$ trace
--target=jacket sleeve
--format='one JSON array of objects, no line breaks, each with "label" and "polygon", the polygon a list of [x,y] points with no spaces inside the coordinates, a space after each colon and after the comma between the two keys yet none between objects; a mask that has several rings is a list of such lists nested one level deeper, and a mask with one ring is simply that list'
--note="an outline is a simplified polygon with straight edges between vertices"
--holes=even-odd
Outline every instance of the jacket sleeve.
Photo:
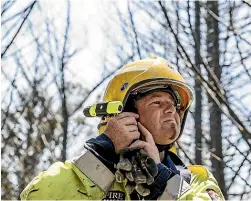
[{"label": "jacket sleeve", "polygon": [[[170,183],[168,189],[168,182],[165,189],[163,193],[160,197],[159,199],[163,199],[168,200],[172,199],[181,200],[224,200],[224,197],[220,189],[216,180],[213,176],[205,167],[201,166],[190,166],[189,168],[191,172],[192,176],[192,178],[190,184],[185,186],[184,185],[180,185],[180,189],[173,189],[169,187],[174,186]],[[179,192],[177,197],[175,198],[171,196],[173,192],[170,191],[174,191]],[[172,183],[172,180],[167,181]]]},{"label": "jacket sleeve", "polygon": [[83,199],[84,200],[90,199],[87,193],[86,185],[83,184],[72,169],[71,165],[64,163],[60,162],[56,162],[46,171],[41,173],[31,181],[23,191],[20,196],[22,200],[64,200],[77,198],[79,200]]}]

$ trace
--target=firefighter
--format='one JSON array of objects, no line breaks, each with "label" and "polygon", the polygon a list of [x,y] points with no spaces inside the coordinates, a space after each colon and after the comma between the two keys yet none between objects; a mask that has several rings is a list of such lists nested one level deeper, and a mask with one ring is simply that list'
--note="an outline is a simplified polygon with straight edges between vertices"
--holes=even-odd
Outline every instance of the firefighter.
[{"label": "firefighter", "polygon": [[[196,199],[207,200],[225,200],[215,178],[205,167],[197,165],[186,166],[176,154],[175,143],[181,136],[190,106],[193,100],[193,91],[185,82],[182,76],[164,59],[160,57],[151,57],[146,59],[136,61],[123,66],[110,81],[104,95],[104,102],[115,101],[121,101],[124,106],[122,112],[116,116],[104,115],[98,127],[100,135],[87,141],[83,152],[75,158],[64,163],[56,162],[46,171],[41,173],[31,181],[21,194],[21,200],[137,200],[145,199],[150,200],[162,199],[169,200],[192,200]],[[130,155],[130,160],[125,157],[125,153],[131,152],[137,155]]]}]

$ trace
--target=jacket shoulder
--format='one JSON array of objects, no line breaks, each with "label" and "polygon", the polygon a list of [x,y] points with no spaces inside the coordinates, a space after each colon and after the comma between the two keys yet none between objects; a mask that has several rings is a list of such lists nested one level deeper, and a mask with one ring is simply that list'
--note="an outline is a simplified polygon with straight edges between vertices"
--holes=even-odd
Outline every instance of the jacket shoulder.
[{"label": "jacket shoulder", "polygon": [[192,165],[188,166],[188,168],[191,172],[193,176],[194,174],[199,180],[204,181],[210,180],[215,183],[217,184],[217,182],[213,175],[205,166],[199,165]]},{"label": "jacket shoulder", "polygon": [[[52,164],[48,170],[41,173],[31,181],[23,191],[20,196],[22,200],[45,200],[60,199],[65,200],[69,197],[72,198],[76,197],[78,199],[85,198],[83,199],[88,199],[87,192],[83,184],[77,175],[74,171],[70,163],[55,162],[57,163]],[[74,192],[70,189],[77,189]]]},{"label": "jacket shoulder", "polygon": [[199,165],[192,165],[188,166],[188,169],[191,171],[192,175],[197,175],[195,176],[200,177],[201,180],[206,180],[208,177],[208,171],[206,167]]},{"label": "jacket shoulder", "polygon": [[191,171],[192,177],[190,184],[192,188],[192,192],[191,190],[188,196],[188,199],[192,200],[194,198],[200,198],[208,200],[213,200],[212,193],[217,199],[215,200],[224,200],[224,197],[218,184],[212,173],[205,167],[200,165],[190,165],[192,166],[188,166],[189,170]]}]

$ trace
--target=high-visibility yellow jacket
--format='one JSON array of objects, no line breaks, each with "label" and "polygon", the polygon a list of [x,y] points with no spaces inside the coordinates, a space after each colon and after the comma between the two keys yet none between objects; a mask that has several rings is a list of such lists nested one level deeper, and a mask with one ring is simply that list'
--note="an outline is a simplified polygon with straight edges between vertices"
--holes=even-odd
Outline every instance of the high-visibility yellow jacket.
[{"label": "high-visibility yellow jacket", "polygon": [[[99,167],[101,166],[95,164],[96,162],[92,160],[88,161],[84,159],[84,164],[80,165],[73,161],[66,161],[65,163],[59,162],[54,163],[47,171],[41,173],[35,178],[31,182],[23,191],[21,194],[21,200],[103,200],[121,200],[123,199],[130,200],[130,195],[126,193],[125,186],[126,182],[122,183],[118,183],[114,181],[107,191],[102,188],[100,182],[106,173]],[[214,177],[205,167],[201,166],[187,166],[191,172],[191,179],[189,184],[189,188],[185,189],[177,198],[177,200],[225,200],[218,185]],[[169,186],[159,198],[167,200],[171,199],[165,192],[173,187],[169,182]],[[86,166],[91,166],[88,168],[93,168],[92,174],[90,175],[83,173],[83,168]]]}]

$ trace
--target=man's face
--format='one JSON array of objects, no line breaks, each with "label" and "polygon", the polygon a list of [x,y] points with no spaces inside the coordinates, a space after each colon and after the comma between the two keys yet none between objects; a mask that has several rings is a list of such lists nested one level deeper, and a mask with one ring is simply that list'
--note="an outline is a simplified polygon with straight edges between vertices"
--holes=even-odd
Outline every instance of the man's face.
[{"label": "man's face", "polygon": [[155,143],[160,144],[169,144],[173,142],[178,138],[180,131],[180,117],[176,110],[175,106],[175,102],[173,98],[169,93],[165,92],[154,92],[137,101],[136,102],[136,106],[138,110],[139,116],[139,120],[149,131],[152,135]]}]

